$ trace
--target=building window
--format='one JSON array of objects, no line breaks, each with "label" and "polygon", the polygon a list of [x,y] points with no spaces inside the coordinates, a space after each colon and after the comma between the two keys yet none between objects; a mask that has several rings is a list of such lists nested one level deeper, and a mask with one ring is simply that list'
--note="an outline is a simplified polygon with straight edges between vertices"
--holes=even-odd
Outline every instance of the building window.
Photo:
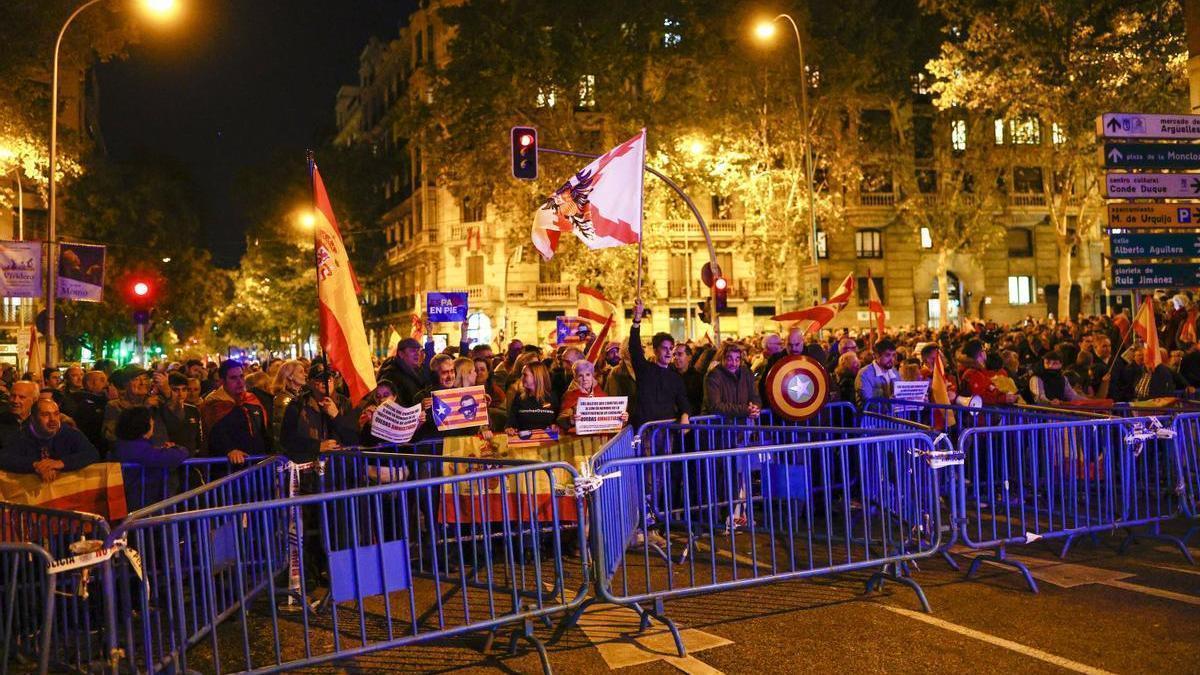
[{"label": "building window", "polygon": [[883,258],[882,234],[879,230],[866,229],[855,232],[856,244],[856,256],[859,258]]},{"label": "building window", "polygon": [[1009,305],[1027,305],[1033,303],[1034,291],[1034,286],[1033,277],[1027,276],[1008,276],[1009,294]]},{"label": "building window", "polygon": [[415,41],[414,48],[415,56],[414,60],[417,65],[424,63],[424,40],[423,33],[419,31],[415,33],[414,40]]},{"label": "building window", "polygon": [[664,19],[663,25],[664,31],[661,45],[665,48],[670,48],[678,46],[682,40],[682,36],[680,30],[681,25],[679,20],[669,17]]},{"label": "building window", "polygon": [[[861,307],[867,305],[869,298],[869,290],[868,277],[859,277],[856,281],[858,303]],[[880,301],[885,304],[887,301],[884,280],[873,276],[870,280],[874,283],[879,295]]]},{"label": "building window", "polygon": [[561,268],[561,260],[557,257],[550,260],[545,260],[538,256],[539,264],[539,283],[559,283],[562,277]]},{"label": "building window", "polygon": [[1005,135],[1004,130],[1005,125],[1003,119],[994,119],[994,141],[996,145],[1000,145],[1004,144]]},{"label": "building window", "polygon": [[919,232],[920,236],[920,244],[922,249],[933,249],[933,243],[930,228],[926,227],[921,227]]},{"label": "building window", "polygon": [[952,120],[950,127],[951,137],[951,147],[953,151],[962,152],[966,150],[967,144],[967,131],[966,120]]},{"label": "building window", "polygon": [[435,48],[434,29],[432,25],[428,25],[426,28],[426,60],[432,64],[435,60]]},{"label": "building window", "polygon": [[891,117],[889,110],[868,109],[861,112],[859,122],[858,137],[860,142],[876,147],[889,145],[892,140]]},{"label": "building window", "polygon": [[931,194],[937,192],[937,171],[934,169],[916,169],[915,175],[918,191],[923,194]]},{"label": "building window", "polygon": [[817,230],[816,236],[817,248],[817,255],[819,259],[828,259],[827,234],[824,230]]},{"label": "building window", "polygon": [[1032,230],[1021,228],[1014,228],[1007,231],[1007,237],[1008,255],[1011,257],[1033,257],[1033,234]]},{"label": "building window", "polygon": [[1018,118],[1011,119],[1008,124],[1010,140],[1012,144],[1033,145],[1040,145],[1041,139],[1040,120],[1035,116],[1026,116]]},{"label": "building window", "polygon": [[480,255],[472,255],[467,257],[467,284],[471,286],[484,285],[484,256]]},{"label": "building window", "polygon": [[931,159],[934,155],[934,123],[931,117],[922,115],[913,117],[913,134],[914,156],[917,159]]},{"label": "building window", "polygon": [[539,108],[554,108],[556,101],[556,95],[553,87],[539,87],[535,105]]},{"label": "building window", "polygon": [[579,84],[578,108],[582,110],[594,110],[596,106],[595,95],[595,88],[596,84],[594,75],[588,74],[580,77]]},{"label": "building window", "polygon": [[468,197],[463,197],[460,207],[460,218],[462,223],[469,223],[483,221],[485,217],[485,205],[481,202]]},{"label": "building window", "polygon": [[1041,167],[1015,167],[1013,170],[1013,191],[1018,194],[1042,194],[1044,189],[1043,174]]},{"label": "building window", "polygon": [[714,194],[711,197],[711,219],[726,219],[730,218],[731,201],[729,196]]},{"label": "building window", "polygon": [[863,166],[863,174],[860,186],[861,193],[868,194],[884,194],[891,195],[894,191],[892,176],[890,168],[877,165]]},{"label": "building window", "polygon": [[931,86],[931,79],[924,73],[918,73],[912,76],[912,92],[919,96],[928,96],[932,93]]},{"label": "building window", "polygon": [[1055,145],[1063,145],[1066,141],[1066,134],[1064,129],[1057,123],[1052,123],[1052,143]]}]

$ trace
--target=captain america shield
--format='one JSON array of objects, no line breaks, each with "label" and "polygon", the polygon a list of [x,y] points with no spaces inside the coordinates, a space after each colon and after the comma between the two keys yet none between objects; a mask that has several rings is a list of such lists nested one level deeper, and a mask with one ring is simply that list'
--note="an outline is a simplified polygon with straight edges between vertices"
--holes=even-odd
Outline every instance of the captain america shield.
[{"label": "captain america shield", "polygon": [[823,366],[815,359],[802,355],[792,355],[782,359],[770,369],[766,381],[766,393],[770,407],[775,413],[788,420],[798,422],[806,419],[817,413],[827,400],[830,387],[829,377]]}]

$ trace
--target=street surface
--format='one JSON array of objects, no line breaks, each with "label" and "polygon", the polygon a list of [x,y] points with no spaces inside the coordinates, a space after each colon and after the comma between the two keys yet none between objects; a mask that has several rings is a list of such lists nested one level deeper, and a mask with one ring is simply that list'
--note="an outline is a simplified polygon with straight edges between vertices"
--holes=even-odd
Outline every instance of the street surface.
[{"label": "street surface", "polygon": [[[943,672],[992,672],[1177,673],[1200,672],[1200,567],[1190,567],[1178,552],[1163,543],[1142,539],[1123,556],[1116,552],[1119,534],[1093,543],[1085,537],[1075,542],[1067,561],[1060,561],[1048,544],[1018,548],[1012,556],[1028,563],[1038,581],[1041,593],[1030,594],[1017,572],[988,564],[969,582],[938,557],[923,561],[915,576],[925,590],[935,613],[923,614],[911,590],[889,582],[882,593],[863,595],[864,574],[777,584],[668,602],[665,612],[678,623],[690,653],[679,659],[668,632],[655,629],[639,635],[634,612],[602,605],[589,611],[578,625],[549,644],[551,663],[557,673],[603,673],[626,668],[638,673]],[[521,645],[516,657],[503,656],[504,633],[488,656],[480,653],[484,635],[379,652],[320,672],[541,672],[536,653]],[[542,639],[554,639],[553,630],[538,627]],[[972,551],[958,548],[960,566]]]}]

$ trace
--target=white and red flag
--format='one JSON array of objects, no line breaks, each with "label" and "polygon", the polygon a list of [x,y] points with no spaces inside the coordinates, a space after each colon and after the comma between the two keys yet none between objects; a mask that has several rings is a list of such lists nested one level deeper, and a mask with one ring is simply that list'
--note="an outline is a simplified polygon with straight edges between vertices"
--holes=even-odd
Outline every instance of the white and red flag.
[{"label": "white and red flag", "polygon": [[773,316],[773,320],[783,322],[795,322],[794,326],[800,328],[803,334],[813,333],[817,332],[836,317],[839,312],[848,304],[853,294],[855,286],[855,280],[851,272],[831,295],[825,303],[802,309]]},{"label": "white and red flag", "polygon": [[636,243],[641,238],[646,134],[644,129],[635,136],[595,160],[566,181],[536,212],[531,235],[533,245],[545,259],[553,258],[562,232],[571,232],[592,250]]},{"label": "white and red flag", "polygon": [[1144,365],[1147,372],[1152,372],[1162,362],[1159,347],[1159,343],[1152,298],[1147,296],[1143,301],[1133,322],[1132,327],[1135,333],[1143,342],[1145,346],[1144,353]]},{"label": "white and red flag", "polygon": [[879,295],[877,287],[871,276],[870,270],[868,269],[867,283],[868,287],[868,309],[874,321],[878,337],[883,338],[885,327],[885,319],[886,315],[884,306]]},{"label": "white and red flag", "polygon": [[605,344],[614,326],[616,311],[616,306],[598,290],[580,284],[578,288],[578,316],[592,324],[595,338],[586,356],[594,365],[602,358]]},{"label": "white and red flag", "polygon": [[358,401],[377,385],[358,298],[359,288],[337,225],[326,190],[315,163],[310,161],[310,166],[314,203],[314,240],[316,257],[320,336],[320,344],[328,359],[328,366],[339,372],[348,386],[353,400]]}]

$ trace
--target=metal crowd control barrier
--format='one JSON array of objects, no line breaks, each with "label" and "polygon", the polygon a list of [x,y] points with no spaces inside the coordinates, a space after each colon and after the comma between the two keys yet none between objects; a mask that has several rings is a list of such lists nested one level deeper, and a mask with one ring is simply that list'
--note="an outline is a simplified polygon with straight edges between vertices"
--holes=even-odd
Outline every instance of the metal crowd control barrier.
[{"label": "metal crowd control barrier", "polygon": [[0,595],[3,599],[3,610],[0,616],[0,633],[3,643],[0,653],[0,675],[7,674],[10,658],[33,658],[37,660],[37,673],[44,675],[49,671],[54,620],[56,575],[49,570],[54,558],[43,548],[33,543],[15,542],[0,542]]},{"label": "metal crowd control barrier", "polygon": [[1184,499],[1184,514],[1192,523],[1182,539],[1186,545],[1200,529],[1200,413],[1187,413],[1175,416],[1172,426],[1175,436],[1174,440],[1178,459],[1180,464],[1180,477]]},{"label": "metal crowd control barrier", "polygon": [[[123,463],[122,470],[128,507],[131,512],[167,500],[176,495],[189,491],[242,468],[233,466],[226,457],[196,457],[186,459],[176,468],[150,467],[139,464]],[[247,464],[263,460],[266,456],[252,456],[247,459]]]},{"label": "metal crowd control barrier", "polygon": [[[120,668],[135,671],[271,671],[315,665],[413,643],[516,625],[509,646],[524,638],[538,650],[545,668],[549,668],[544,647],[533,632],[533,622],[568,610],[582,602],[586,584],[583,563],[568,564],[562,552],[568,538],[583,542],[580,528],[569,529],[558,499],[542,499],[568,490],[556,477],[577,475],[566,463],[514,464],[489,468],[479,459],[465,472],[418,479],[378,470],[400,467],[387,461],[428,461],[445,467],[449,459],[360,453],[330,453],[329,463],[342,465],[344,477],[361,472],[371,486],[284,498],[250,498],[249,504],[229,500],[245,473],[268,468],[294,476],[295,466],[274,459],[219,480],[159,506],[133,514],[108,537],[107,545],[137,550],[141,566],[120,558],[105,563],[114,573],[106,577],[109,649],[120,657]],[[318,524],[315,537],[306,537],[303,522],[312,517]],[[576,514],[582,512],[581,499],[570,492]]]},{"label": "metal crowd control barrier", "polygon": [[[873,571],[866,583],[868,591],[881,585],[886,578],[913,588],[925,610],[930,609],[919,584],[901,574],[902,564],[937,553],[942,545],[942,519],[934,466],[953,459],[954,451],[938,451],[928,434],[912,433],[824,439],[816,442],[638,457],[628,430],[613,439],[593,465],[596,483],[591,516],[593,553],[600,566],[597,572],[597,599],[634,608],[646,626],[652,617],[661,621],[672,631],[679,654],[684,655],[682,642],[662,603],[668,599],[741,588],[771,582],[856,571]],[[679,517],[662,521],[656,533],[638,529],[641,524],[653,521],[650,504],[658,502]],[[690,552],[675,559],[674,551]],[[654,545],[667,552],[659,556]]]},{"label": "metal crowd control barrier", "polygon": [[1055,422],[969,428],[962,433],[958,446],[965,459],[959,486],[960,541],[969,547],[995,551],[975,556],[967,574],[971,577],[985,560],[1017,568],[1035,593],[1037,586],[1025,565],[1006,557],[1006,547],[1056,539],[1065,540],[1060,555],[1065,558],[1075,538],[1124,528],[1129,533],[1122,547],[1135,540],[1134,527],[1149,526],[1151,533],[1135,535],[1166,540],[1176,545],[1190,562],[1191,557],[1181,540],[1161,533],[1160,524],[1179,515],[1185,500],[1179,490],[1179,461],[1171,435],[1153,417]]},{"label": "metal crowd control barrier", "polygon": [[852,427],[857,425],[859,411],[852,402],[842,401],[826,403],[814,416],[803,422],[796,423],[774,415],[773,411],[769,408],[764,408],[761,412],[758,423],[768,426],[810,426],[833,427]]}]

